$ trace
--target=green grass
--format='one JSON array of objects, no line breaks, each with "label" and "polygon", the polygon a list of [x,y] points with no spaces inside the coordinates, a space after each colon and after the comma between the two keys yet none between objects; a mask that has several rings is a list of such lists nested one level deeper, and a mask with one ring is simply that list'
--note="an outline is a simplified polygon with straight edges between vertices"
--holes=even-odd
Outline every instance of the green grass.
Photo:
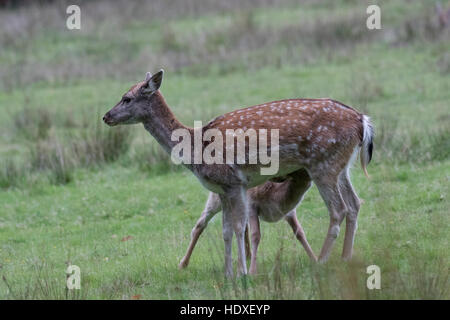
[{"label": "green grass", "polygon": [[[177,265],[187,247],[190,231],[201,212],[207,193],[190,173],[185,172],[154,176],[143,175],[137,170],[111,166],[99,172],[82,170],[77,172],[75,181],[63,187],[44,185],[26,191],[14,190],[3,192],[0,197],[5,212],[2,216],[0,256],[2,271],[13,291],[8,292],[4,282],[0,286],[1,298],[22,298],[27,288],[42,280],[37,270],[45,269],[48,274],[46,278],[59,280],[55,285],[61,295],[44,296],[39,290],[29,297],[63,298],[64,274],[66,260],[81,267],[83,289],[87,298],[128,298],[138,294],[147,299],[222,298],[215,288],[222,285],[222,247],[220,214],[212,221],[199,242],[188,269],[179,272]],[[355,271],[358,278],[365,278],[365,268],[373,263],[382,267],[383,290],[378,293],[367,293],[370,298],[407,298],[397,282],[401,278],[408,284],[409,294],[416,298],[426,298],[425,293],[413,283],[422,274],[409,270],[412,266],[428,266],[430,275],[446,271],[446,267],[438,269],[437,262],[448,263],[448,224],[450,161],[441,164],[418,167],[407,166],[389,167],[375,165],[370,168],[371,180],[366,180],[357,167],[353,172],[354,185],[365,202],[360,212],[359,225],[355,246],[355,260],[360,262]],[[311,267],[303,250],[292,234],[287,224],[281,222],[276,224],[261,223],[263,237],[260,248],[260,261],[261,274],[251,279],[250,297],[269,297],[277,294],[268,289],[262,291],[257,287],[266,287],[266,277],[273,282],[276,257],[282,245],[284,258],[280,261],[282,279],[293,277],[299,288],[286,288],[294,290],[292,298],[320,298],[319,294],[311,288],[305,291],[300,289],[311,284]],[[312,247],[317,253],[328,228],[328,215],[316,189],[312,188],[297,211]],[[343,272],[348,271],[347,264],[338,261],[343,240],[340,236],[329,264]],[[393,279],[388,278],[387,271],[393,268],[399,272]],[[448,291],[440,296],[436,290],[430,298],[448,298]],[[445,283],[438,283],[437,288],[446,290]],[[126,236],[133,236],[129,241],[120,241]],[[226,291],[233,298],[236,293]]]},{"label": "green grass", "polygon": [[[59,20],[45,20],[26,36],[18,36],[11,42],[0,33],[0,42],[5,44],[0,57],[0,183],[0,299],[131,299],[139,294],[144,299],[220,299],[224,298],[283,299],[449,299],[449,241],[450,119],[449,34],[433,28],[433,3],[405,2],[382,3],[383,31],[372,34],[356,26],[365,16],[365,4],[358,1],[334,1],[309,3],[298,6],[280,0],[280,5],[250,9],[243,3],[227,10],[214,8],[180,17],[178,10],[150,21],[137,12],[132,11],[98,23],[96,1],[85,17],[86,28],[78,34],[55,27]],[[188,170],[170,165],[169,158],[141,126],[109,129],[101,123],[101,116],[113,106],[130,86],[144,77],[145,71],[157,71],[161,66],[167,70],[161,91],[177,117],[191,127],[195,119],[205,121],[231,110],[273,100],[300,97],[331,97],[370,115],[376,127],[374,158],[368,169],[371,179],[367,180],[356,163],[351,177],[359,196],[363,199],[355,245],[355,258],[348,264],[340,260],[344,225],[328,264],[312,265],[286,223],[262,224],[262,240],[259,251],[259,274],[248,278],[247,289],[239,282],[225,282],[223,275],[223,248],[220,213],[201,237],[187,270],[179,271],[177,266],[189,242],[190,232],[203,208],[208,193]],[[328,228],[328,213],[314,186],[297,211],[314,252],[318,253]],[[82,288],[78,293],[65,290],[65,269],[69,263],[81,267]],[[366,290],[366,267],[372,264],[381,266],[382,290]],[[408,21],[417,21],[406,34]]]}]

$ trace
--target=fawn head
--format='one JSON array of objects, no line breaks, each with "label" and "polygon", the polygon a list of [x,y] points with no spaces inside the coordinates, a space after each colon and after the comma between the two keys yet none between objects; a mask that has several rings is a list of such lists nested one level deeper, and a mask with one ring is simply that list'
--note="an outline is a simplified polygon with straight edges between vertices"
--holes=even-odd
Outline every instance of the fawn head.
[{"label": "fawn head", "polygon": [[157,92],[161,85],[163,77],[163,70],[161,70],[152,76],[148,71],[145,80],[131,87],[129,91],[123,95],[121,100],[109,111],[104,115],[103,120],[107,125],[112,126],[123,124],[134,124],[142,122],[146,118],[150,116],[152,107],[155,103]]}]

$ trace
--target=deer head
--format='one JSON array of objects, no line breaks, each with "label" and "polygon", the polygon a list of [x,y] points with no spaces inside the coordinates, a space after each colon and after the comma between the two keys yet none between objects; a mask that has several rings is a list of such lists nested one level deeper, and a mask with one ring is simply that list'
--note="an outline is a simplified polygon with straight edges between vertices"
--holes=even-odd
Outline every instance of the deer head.
[{"label": "deer head", "polygon": [[112,126],[123,124],[134,124],[142,122],[147,118],[151,117],[152,111],[152,107],[158,103],[158,91],[161,85],[163,77],[163,70],[161,70],[152,76],[148,71],[145,80],[131,87],[130,90],[123,95],[121,100],[109,111],[104,115],[103,120],[107,125]]}]

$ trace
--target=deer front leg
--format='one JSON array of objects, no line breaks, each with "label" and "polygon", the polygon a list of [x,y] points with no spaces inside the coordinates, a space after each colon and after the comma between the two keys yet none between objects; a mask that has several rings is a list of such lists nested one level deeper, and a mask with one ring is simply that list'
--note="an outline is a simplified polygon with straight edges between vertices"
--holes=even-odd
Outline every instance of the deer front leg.
[{"label": "deer front leg", "polygon": [[231,246],[233,231],[236,235],[238,255],[238,274],[243,275],[247,274],[245,246],[245,231],[248,218],[248,204],[245,189],[241,187],[232,190],[220,196],[222,202],[223,214],[223,233],[225,245],[225,272],[227,277],[232,277],[233,273],[232,269]]},{"label": "deer front leg", "polygon": [[291,227],[296,237],[302,245],[307,253],[311,260],[316,261],[317,261],[317,258],[311,248],[307,240],[304,232],[300,223],[297,218],[295,209],[294,209],[288,213],[285,217],[285,219]]},{"label": "deer front leg", "polygon": [[231,214],[228,209],[227,210],[224,206],[222,215],[223,227],[223,237],[225,249],[224,253],[225,265],[225,276],[228,278],[233,278],[232,253],[232,244],[233,232],[232,225]]},{"label": "deer front leg", "polygon": [[257,273],[257,265],[256,260],[257,252],[261,236],[260,231],[259,217],[258,217],[256,212],[251,212],[249,215],[249,221],[251,237],[251,259],[249,273],[253,275]]},{"label": "deer front leg", "polygon": [[185,255],[181,260],[179,264],[179,269],[187,268],[191,256],[197,242],[200,236],[204,230],[207,226],[209,221],[221,210],[221,204],[220,199],[218,195],[212,192],[210,192],[204,209],[201,216],[192,230],[191,235],[191,240],[188,247],[187,251]]}]

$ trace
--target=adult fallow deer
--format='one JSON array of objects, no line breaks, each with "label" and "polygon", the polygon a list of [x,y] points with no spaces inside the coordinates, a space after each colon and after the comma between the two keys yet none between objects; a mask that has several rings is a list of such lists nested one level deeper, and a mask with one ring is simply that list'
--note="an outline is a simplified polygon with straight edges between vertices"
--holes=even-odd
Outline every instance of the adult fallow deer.
[{"label": "adult fallow deer", "polygon": [[[346,217],[346,228],[343,252],[343,258],[347,259],[351,257],[360,201],[353,189],[348,174],[350,161],[360,150],[362,167],[367,176],[366,167],[371,158],[373,131],[369,118],[350,107],[331,99],[289,99],[265,103],[231,112],[218,117],[201,128],[202,132],[215,128],[226,135],[226,129],[248,128],[279,132],[279,143],[272,148],[272,142],[266,144],[270,152],[279,151],[279,171],[269,175],[261,175],[262,164],[244,164],[234,163],[216,164],[196,163],[195,159],[184,165],[192,171],[206,188],[219,195],[223,209],[223,236],[225,244],[225,274],[230,278],[233,274],[231,251],[233,231],[236,235],[237,241],[239,273],[247,274],[244,234],[248,218],[248,204],[246,191],[276,177],[283,177],[297,170],[305,169],[317,187],[329,211],[330,221],[328,231],[318,261],[325,262],[340,231],[340,224]],[[122,98],[103,118],[106,124],[110,125],[143,123],[145,128],[167,152],[171,152],[178,141],[172,141],[172,133],[178,129],[184,129],[194,136],[194,129],[186,127],[174,117],[159,89],[163,78],[162,70],[152,76],[148,72],[145,80],[133,86]],[[203,147],[207,147],[213,141],[203,141]],[[193,140],[192,149],[195,147]]]}]

